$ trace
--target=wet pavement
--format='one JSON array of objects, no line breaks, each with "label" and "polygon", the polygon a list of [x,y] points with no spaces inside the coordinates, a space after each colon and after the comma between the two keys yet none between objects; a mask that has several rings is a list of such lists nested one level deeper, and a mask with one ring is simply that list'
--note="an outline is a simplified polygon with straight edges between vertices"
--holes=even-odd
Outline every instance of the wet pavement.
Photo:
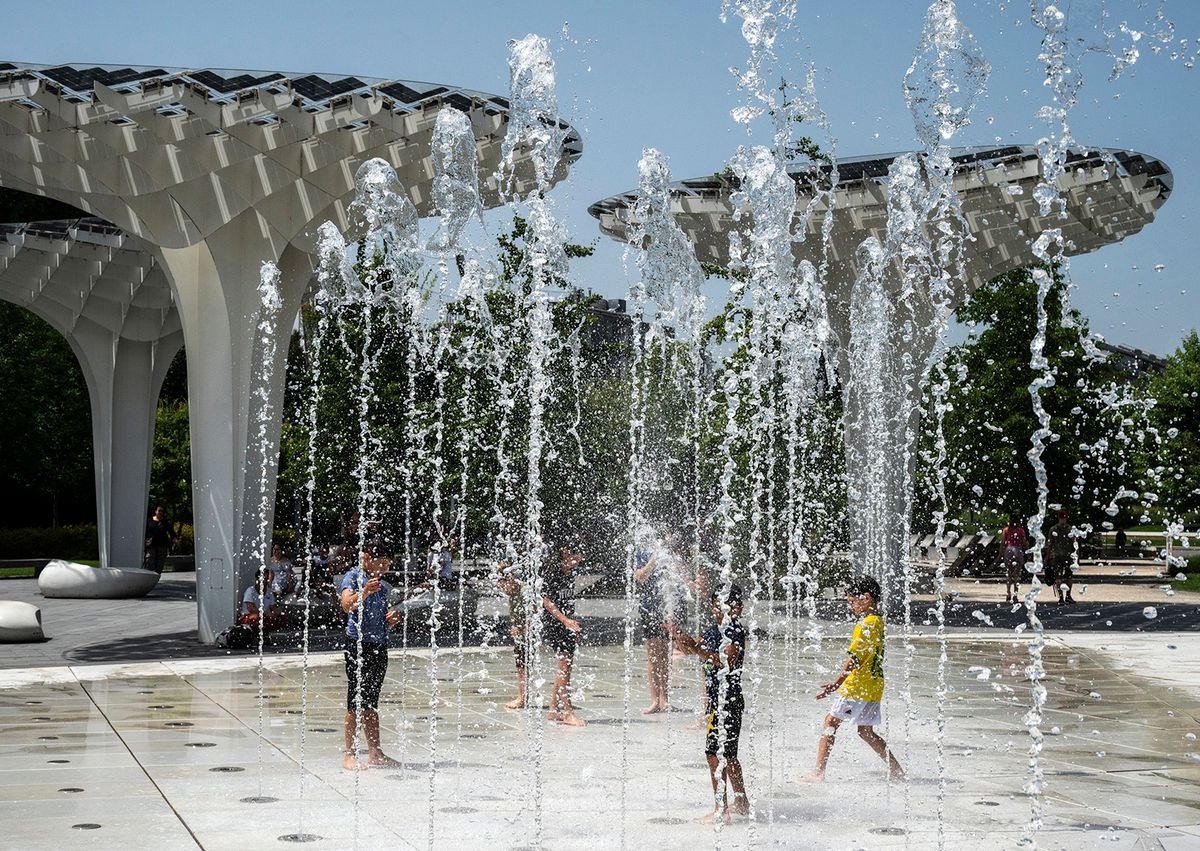
[{"label": "wet pavement", "polygon": [[[810,696],[841,661],[842,633],[827,626],[821,651],[807,648],[797,632],[758,643],[747,659],[747,713],[741,753],[755,810],[753,821],[714,830],[691,820],[711,803],[697,720],[701,682],[693,659],[679,659],[671,695],[680,712],[645,718],[644,657],[639,647],[629,661],[631,708],[625,725],[625,656],[619,647],[584,647],[578,660],[578,705],[589,727],[569,729],[502,708],[513,692],[512,656],[508,648],[440,651],[433,665],[428,652],[393,650],[382,706],[385,746],[403,767],[347,774],[339,767],[345,683],[339,657],[320,653],[309,668],[307,717],[300,714],[304,672],[298,657],[267,657],[263,671],[264,706],[260,721],[256,660],[237,657],[0,670],[0,848],[291,848],[281,837],[303,833],[322,837],[303,848],[497,847],[619,848],[663,847],[926,848],[936,844],[940,808],[947,849],[1011,847],[1021,839],[1031,811],[1025,793],[1029,739],[1022,720],[1029,702],[1025,640],[995,630],[953,634],[948,641],[944,789],[939,805],[937,714],[937,643],[923,637],[914,642],[908,674],[898,629],[890,637],[884,733],[909,771],[909,782],[889,782],[876,756],[850,731],[839,737],[824,786],[795,783],[811,766],[824,706]],[[1052,636],[1046,651],[1045,817],[1037,839],[1041,848],[1200,849],[1200,636],[1075,633]]]}]

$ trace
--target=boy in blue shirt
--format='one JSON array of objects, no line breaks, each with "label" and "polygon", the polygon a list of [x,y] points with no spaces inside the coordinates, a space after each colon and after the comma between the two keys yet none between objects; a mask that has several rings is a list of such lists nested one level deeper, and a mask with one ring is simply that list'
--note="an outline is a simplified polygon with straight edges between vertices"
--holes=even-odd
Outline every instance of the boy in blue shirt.
[{"label": "boy in blue shirt", "polygon": [[[707,823],[719,818],[727,823],[733,815],[744,816],[750,814],[742,769],[738,755],[740,736],[745,705],[741,682],[742,666],[747,635],[739,619],[743,604],[743,592],[737,584],[732,583],[712,593],[711,608],[714,621],[698,639],[681,631],[677,625],[669,621],[662,627],[673,637],[676,649],[683,653],[699,656],[703,663],[706,685],[706,705],[708,720],[705,749],[715,801],[714,810],[703,818]],[[724,696],[722,701],[720,673],[725,670]],[[723,787],[727,783],[732,791],[732,797]]]},{"label": "boy in blue shirt", "polygon": [[[400,622],[400,613],[388,609],[389,585],[380,578],[391,567],[391,559],[382,555],[379,541],[365,543],[360,567],[352,569],[343,576],[340,587],[341,606],[347,617],[344,652],[344,661],[347,678],[347,708],[344,718],[345,747],[343,769],[359,770],[369,766],[398,767],[399,763],[386,755],[380,748],[380,725],[377,707],[388,664],[389,630]],[[368,759],[365,765],[358,760],[359,730],[365,733],[368,749]]]}]

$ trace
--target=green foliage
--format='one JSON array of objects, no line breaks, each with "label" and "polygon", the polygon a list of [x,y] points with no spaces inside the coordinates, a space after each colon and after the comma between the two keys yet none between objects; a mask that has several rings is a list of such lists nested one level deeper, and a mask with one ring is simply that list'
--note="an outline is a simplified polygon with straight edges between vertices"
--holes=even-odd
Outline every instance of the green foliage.
[{"label": "green foliage", "polygon": [[92,523],[49,527],[27,527],[0,529],[0,559],[47,558],[60,558],[73,560],[98,558],[98,542],[96,525]]},{"label": "green foliage", "polygon": [[192,500],[188,406],[187,401],[173,401],[161,398],[157,407],[148,506],[162,505],[178,536],[183,524],[192,518]]},{"label": "green foliage", "polygon": [[1151,382],[1150,393],[1157,403],[1152,411],[1153,422],[1168,439],[1166,451],[1158,463],[1165,466],[1162,477],[1162,505],[1170,514],[1194,518],[1200,511],[1200,337],[1194,329],[1169,358],[1164,373]]},{"label": "green foliage", "polygon": [[95,518],[90,400],[80,367],[67,341],[54,329],[26,309],[6,302],[0,302],[0,475],[0,525],[52,525]]},{"label": "green foliage", "polygon": [[[368,318],[363,311],[341,310],[322,336],[316,435],[315,530],[318,538],[333,536],[357,510],[362,417],[360,377],[366,363],[372,375],[366,423],[373,439],[367,476],[381,497],[370,513],[395,541],[408,537],[419,548],[438,520],[448,526],[462,518],[470,550],[488,547],[503,528],[516,529],[523,522],[528,486],[529,423],[527,318],[533,281],[528,263],[527,223],[516,217],[511,230],[498,238],[502,287],[488,291],[485,304],[454,302],[441,318],[399,316],[376,309],[369,317],[372,333],[369,347],[364,332]],[[544,527],[552,528],[565,517],[603,515],[621,488],[609,461],[614,429],[627,410],[621,413],[620,366],[628,355],[627,331],[600,326],[592,307],[596,297],[572,292],[550,308],[558,344],[548,364],[550,387],[544,413],[546,438],[541,469]],[[294,338],[289,358],[276,517],[301,528],[307,499],[309,406],[313,397],[311,356],[318,333],[318,315],[307,305],[302,312],[303,337]],[[591,246],[563,245],[567,257],[591,256]],[[550,285],[566,286],[566,279],[553,278]]]},{"label": "green foliage", "polygon": [[[951,349],[946,360],[952,380],[944,426],[948,452],[947,496],[951,516],[968,528],[997,524],[1012,512],[1028,517],[1036,508],[1036,481],[1028,456],[1031,436],[1038,425],[1032,410],[1029,387],[1036,374],[1030,366],[1030,345],[1037,328],[1037,288],[1030,270],[1022,269],[1000,276],[982,286],[955,311],[958,319],[973,330],[967,342]],[[1062,296],[1066,284],[1056,272],[1046,304],[1048,315],[1045,352],[1055,383],[1040,393],[1055,432],[1044,452],[1051,503],[1066,506],[1074,522],[1098,528],[1105,523],[1130,523],[1130,515],[1110,516],[1106,510],[1118,492],[1138,485],[1142,474],[1136,456],[1147,448],[1148,433],[1136,423],[1139,388],[1126,386],[1125,377],[1108,361],[1087,356],[1087,321],[1072,308],[1064,316]],[[930,528],[934,505],[929,470],[918,481],[913,528]],[[920,450],[927,462],[932,458],[934,418],[925,416]],[[1103,401],[1106,395],[1133,403],[1117,410]]]}]

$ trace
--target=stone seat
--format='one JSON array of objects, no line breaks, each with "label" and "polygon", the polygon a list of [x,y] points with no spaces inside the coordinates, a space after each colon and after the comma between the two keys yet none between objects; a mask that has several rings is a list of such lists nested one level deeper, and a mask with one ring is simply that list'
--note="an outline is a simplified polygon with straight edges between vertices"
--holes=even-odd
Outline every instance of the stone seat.
[{"label": "stone seat", "polygon": [[158,573],[140,568],[101,568],[60,560],[53,560],[45,567],[38,578],[39,589],[44,597],[80,599],[117,599],[142,597],[155,587],[160,577]]},{"label": "stone seat", "polygon": [[40,608],[33,604],[21,601],[2,600],[0,604],[0,642],[15,643],[37,642],[45,639],[42,627]]}]

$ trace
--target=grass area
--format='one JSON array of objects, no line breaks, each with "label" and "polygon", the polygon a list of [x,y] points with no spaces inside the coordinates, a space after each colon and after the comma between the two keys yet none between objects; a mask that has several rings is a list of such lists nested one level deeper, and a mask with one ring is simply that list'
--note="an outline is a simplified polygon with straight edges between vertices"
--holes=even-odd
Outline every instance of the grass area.
[{"label": "grass area", "polygon": [[1183,591],[1200,592],[1200,556],[1195,556],[1188,559],[1187,567],[1185,572],[1186,578],[1181,581],[1178,580],[1172,581],[1172,588],[1177,591]]},{"label": "grass area", "polygon": [[35,575],[33,567],[0,567],[0,579],[15,578],[31,578]]},{"label": "grass area", "polygon": [[1176,591],[1181,591],[1200,592],[1200,571],[1193,571],[1189,573],[1184,581],[1173,581],[1171,587]]}]

